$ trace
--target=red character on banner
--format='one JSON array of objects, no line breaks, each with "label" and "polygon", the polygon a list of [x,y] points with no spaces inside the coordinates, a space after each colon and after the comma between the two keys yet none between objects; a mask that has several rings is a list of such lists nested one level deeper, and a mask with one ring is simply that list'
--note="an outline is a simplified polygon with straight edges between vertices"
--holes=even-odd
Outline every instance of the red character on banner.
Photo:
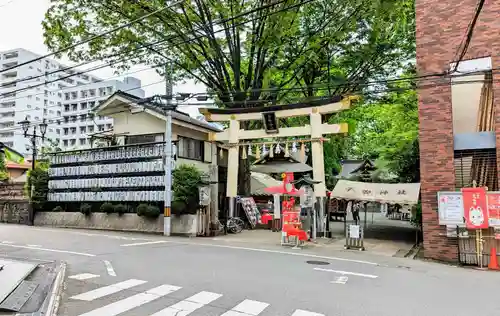
[{"label": "red character on banner", "polygon": [[469,229],[485,229],[489,227],[489,221],[486,191],[485,188],[463,188],[462,191],[464,210],[464,214],[466,226]]}]

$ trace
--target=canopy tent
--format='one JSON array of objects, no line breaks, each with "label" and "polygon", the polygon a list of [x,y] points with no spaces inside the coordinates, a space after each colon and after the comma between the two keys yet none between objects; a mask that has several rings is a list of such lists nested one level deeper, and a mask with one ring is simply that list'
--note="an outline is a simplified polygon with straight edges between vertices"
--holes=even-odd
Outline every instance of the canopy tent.
[{"label": "canopy tent", "polygon": [[339,180],[334,188],[331,192],[331,197],[333,198],[351,200],[369,201],[392,204],[409,205],[413,205],[418,203],[420,188],[420,183],[372,183],[343,180]]},{"label": "canopy tent", "polygon": [[269,187],[273,187],[282,185],[281,181],[276,180],[269,175],[261,173],[255,172],[251,172],[251,195],[253,196],[264,195],[272,195],[264,190]]}]

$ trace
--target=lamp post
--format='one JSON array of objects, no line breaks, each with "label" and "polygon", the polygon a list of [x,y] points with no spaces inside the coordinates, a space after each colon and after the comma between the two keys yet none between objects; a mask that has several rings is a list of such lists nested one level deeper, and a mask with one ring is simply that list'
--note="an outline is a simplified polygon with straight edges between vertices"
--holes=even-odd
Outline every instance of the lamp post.
[{"label": "lamp post", "polygon": [[[24,137],[30,139],[32,151],[32,167],[31,165],[32,173],[35,168],[35,164],[37,153],[37,149],[36,144],[37,138],[41,138],[42,144],[45,139],[45,135],[47,130],[47,124],[44,119],[39,125],[34,124],[33,126],[27,117],[22,121],[18,123],[21,124],[24,133]],[[33,199],[34,187],[32,181],[29,181],[29,190],[30,194],[29,198],[28,221],[29,225],[34,226],[34,210]],[[37,134],[37,127],[39,127],[40,135]],[[32,132],[33,133],[29,133],[30,127],[33,127]]]}]

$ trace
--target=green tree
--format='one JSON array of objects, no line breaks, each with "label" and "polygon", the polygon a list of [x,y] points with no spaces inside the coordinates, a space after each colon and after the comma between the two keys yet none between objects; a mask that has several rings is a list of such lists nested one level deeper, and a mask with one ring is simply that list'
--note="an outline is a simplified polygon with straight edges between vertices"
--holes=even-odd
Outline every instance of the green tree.
[{"label": "green tree", "polygon": [[[164,68],[157,65],[170,61],[174,66],[174,80],[192,78],[205,85],[215,94],[218,105],[228,107],[250,107],[279,101],[288,102],[304,96],[311,98],[330,94],[356,92],[368,78],[384,77],[414,55],[414,0],[277,0],[273,2],[261,0],[192,0],[184,2],[175,9],[166,9],[117,32],[91,41],[87,44],[74,47],[67,52],[70,59],[78,62],[98,59],[111,63],[121,70],[140,63],[153,66],[162,74]],[[43,22],[45,42],[50,50],[56,51],[135,19],[165,6],[165,0],[144,1],[114,0],[91,1],[85,0],[53,0]],[[248,160],[240,160],[239,185],[240,194],[249,194],[250,188]],[[244,124],[243,128],[252,128]]]},{"label": "green tree", "polygon": [[[373,95],[365,101],[333,118],[333,122],[346,121],[350,124],[350,134],[344,138],[334,137],[325,147],[325,153],[333,153],[332,158],[326,160],[325,164],[332,168],[338,168],[339,156],[353,158],[378,160],[377,164],[382,172],[389,172],[397,176],[397,180],[403,182],[418,182],[420,173],[419,166],[418,119],[418,103],[414,80],[402,80],[389,84],[386,88],[390,91],[374,98]],[[411,64],[400,79],[407,79],[415,75],[415,68]]]}]

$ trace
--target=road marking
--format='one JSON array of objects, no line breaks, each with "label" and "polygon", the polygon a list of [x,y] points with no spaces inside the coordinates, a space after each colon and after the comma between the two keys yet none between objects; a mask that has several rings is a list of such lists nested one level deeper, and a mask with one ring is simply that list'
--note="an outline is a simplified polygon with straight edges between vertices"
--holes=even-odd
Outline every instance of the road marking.
[{"label": "road marking", "polygon": [[141,293],[137,294],[102,307],[96,309],[84,314],[78,316],[115,316],[147,303],[148,303],[167,295],[180,289],[180,287],[169,285],[162,285],[160,286]]},{"label": "road marking", "polygon": [[61,253],[71,254],[76,255],[92,257],[96,256],[93,254],[77,252],[64,250],[52,249],[38,247],[26,246],[7,244],[3,244],[3,242],[0,246],[10,247],[17,248],[29,249],[43,251]]},{"label": "road marking", "polygon": [[350,275],[363,277],[370,278],[375,279],[373,278],[378,278],[378,276],[369,274],[367,274],[352,272],[344,271],[327,269],[321,268],[314,268],[314,270],[319,271],[330,272],[345,275]]},{"label": "road marking", "polygon": [[41,245],[27,244],[27,246],[31,247],[40,248],[41,246]]},{"label": "road marking", "polygon": [[147,238],[129,237],[104,234],[88,233],[72,231],[63,228],[59,229],[37,228],[32,228],[33,230],[37,230],[47,232],[62,233],[66,233],[84,236],[95,237],[104,237],[113,239],[126,240],[135,240],[139,241],[140,240],[145,241],[152,240]]},{"label": "road marking", "polygon": [[324,314],[316,313],[308,311],[302,310],[297,310],[290,316],[325,316]]},{"label": "road marking", "polygon": [[342,277],[337,277],[335,280],[330,282],[331,283],[336,284],[340,284],[345,285],[347,283],[348,279],[348,277],[344,276],[340,276]]},{"label": "road marking", "polygon": [[148,281],[139,280],[135,279],[129,279],[129,280],[121,282],[111,285],[102,287],[71,297],[71,299],[90,301],[125,290],[145,283]]},{"label": "road marking", "polygon": [[269,306],[269,305],[270,304],[257,301],[249,300],[247,299],[231,309],[231,310],[221,315],[222,316],[256,316],[260,314],[263,310]]},{"label": "road marking", "polygon": [[252,248],[235,246],[221,245],[217,245],[201,243],[185,243],[191,245],[204,246],[208,246],[222,248],[236,249],[260,252],[272,253],[303,257],[318,258],[330,260],[350,262],[372,265],[379,265],[378,263],[360,260],[343,258],[339,257],[334,257],[317,255],[305,253],[301,253],[285,251],[265,249],[259,248]]},{"label": "road marking", "polygon": [[184,300],[151,315],[152,316],[186,316],[197,310],[202,307],[209,304],[222,296],[221,294],[209,292],[202,291]]},{"label": "road marking", "polygon": [[160,240],[158,241],[154,241],[142,242],[126,244],[119,245],[123,247],[139,246],[144,245],[157,244],[164,243],[168,243],[168,241],[164,241]]},{"label": "road marking", "polygon": [[78,280],[85,280],[95,278],[100,276],[98,275],[87,273],[83,273],[81,274],[73,275],[68,277],[68,278]]},{"label": "road marking", "polygon": [[5,244],[13,244],[13,242],[9,241],[3,241],[0,243]]},{"label": "road marking", "polygon": [[106,267],[108,274],[108,275],[112,276],[116,276],[116,274],[110,262],[111,261],[105,260],[103,260],[104,263]]}]

